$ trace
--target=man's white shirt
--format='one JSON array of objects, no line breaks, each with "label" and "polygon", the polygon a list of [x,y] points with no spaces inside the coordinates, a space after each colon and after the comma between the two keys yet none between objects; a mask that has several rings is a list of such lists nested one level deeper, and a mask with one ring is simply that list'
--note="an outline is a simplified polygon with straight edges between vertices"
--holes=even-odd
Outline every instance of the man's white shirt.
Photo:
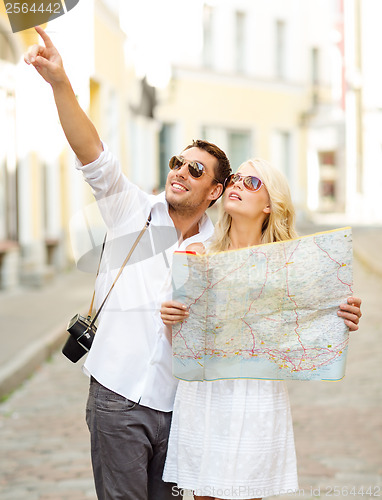
[{"label": "man's white shirt", "polygon": [[76,168],[82,171],[94,194],[107,227],[107,239],[99,273],[96,283],[96,310],[101,305],[134,241],[151,212],[150,225],[123,271],[100,314],[96,336],[84,366],[84,370],[107,388],[133,401],[145,406],[162,411],[172,411],[177,382],[172,373],[172,352],[159,311],[162,302],[171,298],[172,292],[171,264],[174,251],[183,250],[193,242],[205,242],[212,234],[214,226],[206,214],[201,218],[198,234],[179,243],[177,233],[168,212],[168,207],[164,194],[149,195],[130,182],[123,173],[117,160],[104,143],[104,150],[96,161],[84,166],[76,159]]}]

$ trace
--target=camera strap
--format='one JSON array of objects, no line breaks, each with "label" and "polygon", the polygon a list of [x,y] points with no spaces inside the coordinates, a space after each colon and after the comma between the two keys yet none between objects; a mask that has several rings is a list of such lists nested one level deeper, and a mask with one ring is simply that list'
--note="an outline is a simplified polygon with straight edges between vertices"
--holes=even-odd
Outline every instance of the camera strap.
[{"label": "camera strap", "polygon": [[[90,327],[93,326],[100,313],[110,294],[121,274],[124,268],[131,256],[142,237],[145,232],[150,225],[151,217],[151,211],[145,223],[145,224],[132,246],[122,265],[107,294],[91,322]],[[99,266],[98,265],[97,276],[98,276],[100,268],[102,256],[104,251],[106,240],[106,234],[105,237],[100,257]],[[95,290],[94,290],[92,299],[88,315],[88,319],[90,320],[95,296]]]},{"label": "camera strap", "polygon": [[[106,232],[103,242],[100,257],[97,270],[96,276],[96,280],[99,274],[102,258],[104,251],[106,242],[107,234]],[[88,313],[87,318],[89,322],[91,319],[91,314],[92,314],[95,297],[95,290],[94,288],[92,298]]]}]

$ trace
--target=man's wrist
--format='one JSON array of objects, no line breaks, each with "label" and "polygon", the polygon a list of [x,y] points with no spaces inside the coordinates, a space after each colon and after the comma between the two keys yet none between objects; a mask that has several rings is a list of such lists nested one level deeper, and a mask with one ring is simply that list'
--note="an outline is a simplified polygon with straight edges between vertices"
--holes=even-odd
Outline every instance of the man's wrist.
[{"label": "man's wrist", "polygon": [[69,90],[73,91],[70,81],[64,69],[63,69],[55,76],[54,81],[50,82],[52,88],[54,92],[66,91]]},{"label": "man's wrist", "polygon": [[54,97],[57,103],[63,99],[64,99],[69,103],[68,99],[74,98],[77,101],[75,94],[69,79],[65,72],[62,79],[58,79],[51,83],[51,87],[54,95]]}]

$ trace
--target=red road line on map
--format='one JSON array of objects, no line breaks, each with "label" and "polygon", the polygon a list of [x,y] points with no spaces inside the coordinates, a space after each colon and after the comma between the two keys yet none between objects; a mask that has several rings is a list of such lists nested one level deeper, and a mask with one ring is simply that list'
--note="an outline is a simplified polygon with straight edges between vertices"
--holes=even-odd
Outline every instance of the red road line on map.
[{"label": "red road line on map", "polygon": [[[262,355],[268,355],[273,360],[277,358],[284,363],[290,365],[294,371],[308,371],[322,367],[340,356],[340,351],[346,348],[348,344],[348,339],[332,349],[326,348],[306,348],[301,341],[301,337],[298,332],[299,326],[299,316],[296,309],[294,311],[296,318],[296,326],[294,330],[296,334],[303,351],[300,356],[300,349],[289,351],[289,356],[285,352],[272,348],[256,349],[255,340],[255,336],[253,330],[247,322],[242,318],[243,323],[247,325],[253,338],[253,345],[252,349],[240,350],[241,353],[247,353],[253,356]],[[201,295],[194,300],[193,305],[203,296],[205,292],[223,281],[229,276],[245,265],[251,255],[261,253],[266,257],[265,253],[257,251],[253,251],[243,263],[221,279],[212,285],[211,281],[207,279],[208,285],[203,291]],[[283,244],[284,256],[286,260],[285,265],[272,273],[274,274],[285,268],[287,272],[286,284],[288,297],[294,304],[297,310],[298,306],[290,294],[288,276],[288,263],[291,259],[296,251],[300,243],[300,240],[287,259],[285,248]],[[349,287],[352,293],[351,285],[342,281],[339,277],[338,273],[342,265],[330,256],[328,252],[323,249],[319,246],[314,237],[314,242],[321,251],[327,254],[328,257],[339,266],[337,270],[337,278],[343,284]],[[268,278],[269,259],[266,259],[267,266],[266,273],[266,278],[257,297],[253,299],[245,315],[249,313],[254,302],[261,296]],[[194,359],[198,359],[198,357],[187,344],[185,338],[180,334],[182,326],[178,333],[182,338],[187,349],[191,352]],[[220,353],[215,350],[209,354],[206,351],[205,355],[220,355],[225,356],[223,349]],[[297,365],[290,356],[294,353],[298,354],[300,359]],[[310,363],[303,368],[302,363],[307,357]],[[333,354],[320,363],[320,358],[325,355]],[[268,317],[268,320],[277,322],[278,321]],[[208,277],[209,268],[205,271]]]},{"label": "red road line on map", "polygon": [[[183,335],[180,334],[183,324],[178,332],[177,332],[176,336],[178,336],[178,335],[183,339],[186,349],[190,351],[192,355],[191,357],[194,359],[199,359],[197,354],[189,347],[186,340]],[[175,339],[175,336],[174,337]]]},{"label": "red road line on map", "polygon": [[[251,309],[253,304],[261,295],[267,282],[268,276],[269,260],[264,252],[254,251],[253,253],[259,254],[260,253],[264,255],[266,259],[267,266],[265,275],[266,277],[259,294],[253,300],[249,306],[248,310],[244,317],[249,313]],[[296,246],[287,259],[285,252],[285,245],[283,245],[283,248],[285,260],[285,265],[273,272],[274,275],[281,270],[286,269],[288,275],[288,263],[299,246],[300,242],[298,242]],[[255,341],[255,337],[252,329],[248,323],[242,318],[242,320],[248,327],[253,338],[253,347],[251,352],[255,354],[255,347],[256,349]],[[295,310],[296,317],[296,321],[297,327],[296,325],[295,331],[299,339],[300,343],[305,352],[305,348],[302,343],[299,335],[297,331],[299,326],[298,321],[298,316]],[[297,303],[290,297],[289,290],[289,286],[287,281],[288,295],[289,297],[297,308]],[[289,361],[293,366],[295,365],[289,359]],[[272,321],[271,317],[268,319]]]},{"label": "red road line on map", "polygon": [[[241,265],[234,269],[229,273],[225,276],[216,282],[213,285],[208,277],[209,270],[208,266],[206,270],[207,282],[208,286],[204,289],[202,293],[197,297],[195,299],[189,306],[189,310],[191,310],[192,306],[195,305],[208,290],[213,288],[219,283],[226,279],[229,276],[244,266],[250,257],[250,254],[248,257]],[[182,327],[180,329],[174,337],[174,338],[178,336],[180,334]],[[180,335],[183,339],[184,341],[184,336]]]},{"label": "red road line on map", "polygon": [[351,293],[353,293],[353,291],[351,285],[341,280],[339,276],[339,271],[343,266],[343,265],[330,256],[330,255],[327,251],[320,247],[321,246],[317,243],[316,238],[313,238],[313,240],[316,246],[324,253],[328,256],[328,258],[338,265],[337,274],[337,278],[343,285],[348,286]]},{"label": "red road line on map", "polygon": [[295,369],[301,367],[302,360],[306,357],[306,348],[302,342],[301,337],[298,331],[299,326],[299,316],[297,312],[298,306],[296,302],[290,294],[288,276],[288,268],[287,264],[290,260],[297,249],[301,241],[299,241],[297,245],[287,259],[285,248],[285,244],[283,247],[284,254],[286,261],[286,278],[287,296],[295,306],[294,312],[296,319],[296,327],[293,329],[301,346],[303,350],[300,360],[299,365]]},{"label": "red road line on map", "polygon": [[247,311],[244,315],[244,317],[240,319],[248,327],[253,339],[253,344],[252,351],[253,353],[256,347],[255,335],[254,335],[252,327],[246,322],[244,318],[248,315],[251,309],[253,304],[262,294],[266,284],[268,277],[269,261],[265,253],[266,252],[260,252],[257,250],[251,252],[250,256],[248,258],[254,255],[255,254],[259,255],[259,254],[264,256],[266,261],[266,264],[265,279],[257,296],[253,298],[252,302],[250,303]]},{"label": "red road line on map", "polygon": [[[206,272],[207,282],[207,286],[199,296],[195,298],[193,302],[189,305],[189,310],[191,310],[192,306],[196,304],[207,291],[213,288],[219,283],[226,279],[232,274],[245,265],[248,260],[250,256],[248,256],[248,257],[241,265],[234,269],[229,273],[225,276],[213,284],[212,284],[210,279],[208,278],[209,268],[210,267],[207,267]],[[176,333],[175,337],[178,335]]]},{"label": "red road line on map", "polygon": [[255,254],[259,255],[259,254],[264,256],[266,261],[265,279],[257,296],[258,297],[253,298],[252,302],[251,302],[247,311],[244,316],[245,317],[250,311],[254,302],[261,296],[265,287],[266,283],[268,279],[269,260],[267,257],[265,252],[255,251],[251,252],[251,256]]}]

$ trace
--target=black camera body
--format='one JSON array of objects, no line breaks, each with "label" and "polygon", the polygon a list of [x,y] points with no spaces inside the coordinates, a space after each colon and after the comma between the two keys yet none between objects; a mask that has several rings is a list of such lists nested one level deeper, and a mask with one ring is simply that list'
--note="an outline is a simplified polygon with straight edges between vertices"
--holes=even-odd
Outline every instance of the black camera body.
[{"label": "black camera body", "polygon": [[61,352],[71,361],[75,363],[90,350],[97,329],[95,325],[91,323],[91,320],[77,313],[69,322],[67,330],[70,334]]}]

